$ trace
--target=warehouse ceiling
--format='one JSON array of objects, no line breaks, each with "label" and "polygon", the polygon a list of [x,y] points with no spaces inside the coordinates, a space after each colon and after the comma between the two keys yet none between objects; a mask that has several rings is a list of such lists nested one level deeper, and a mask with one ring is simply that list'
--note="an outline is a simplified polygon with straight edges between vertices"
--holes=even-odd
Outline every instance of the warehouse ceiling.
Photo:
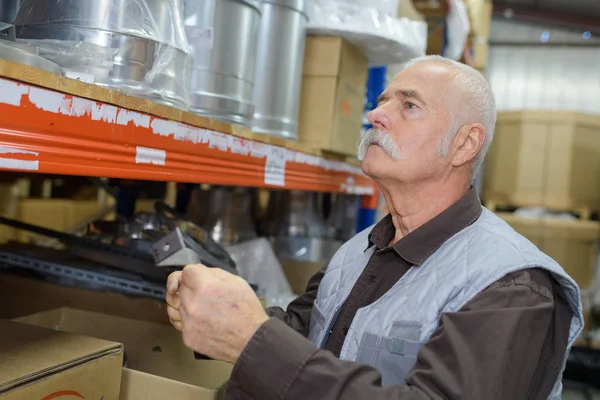
[{"label": "warehouse ceiling", "polygon": [[552,23],[559,25],[576,29],[582,27],[596,33],[600,33],[600,0],[493,0],[495,14],[517,19],[541,23]]},{"label": "warehouse ceiling", "polygon": [[600,17],[600,0],[496,0],[492,2],[496,5],[505,5],[517,8],[527,8],[533,10],[539,10],[566,13],[590,17]]}]

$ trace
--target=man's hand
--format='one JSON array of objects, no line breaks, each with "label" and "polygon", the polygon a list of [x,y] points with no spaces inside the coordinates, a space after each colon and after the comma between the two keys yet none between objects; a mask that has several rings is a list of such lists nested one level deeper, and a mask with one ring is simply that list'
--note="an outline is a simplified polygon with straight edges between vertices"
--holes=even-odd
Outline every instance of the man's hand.
[{"label": "man's hand", "polygon": [[167,298],[169,318],[175,327],[183,331],[184,344],[197,352],[217,360],[235,363],[258,328],[269,319],[253,289],[243,279],[216,268],[208,268],[202,265],[187,265],[182,272],[177,272],[170,275],[167,284]]},{"label": "man's hand", "polygon": [[169,309],[167,309],[170,322],[177,330],[182,331],[182,325],[180,310],[179,288],[181,284],[182,272],[178,271],[173,273],[169,275],[167,282],[167,290],[166,301]]}]

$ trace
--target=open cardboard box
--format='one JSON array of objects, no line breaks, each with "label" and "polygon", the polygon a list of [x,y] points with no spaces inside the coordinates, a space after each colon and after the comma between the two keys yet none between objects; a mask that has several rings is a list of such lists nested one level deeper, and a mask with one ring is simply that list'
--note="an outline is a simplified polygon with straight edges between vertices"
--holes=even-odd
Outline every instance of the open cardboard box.
[{"label": "open cardboard box", "polygon": [[12,319],[44,311],[48,311],[62,307],[69,307],[128,318],[170,325],[167,314],[167,306],[164,301],[148,298],[129,296],[119,293],[74,287],[53,283],[27,275],[23,275],[2,271],[0,275],[0,319]]},{"label": "open cardboard box", "polygon": [[123,343],[125,351],[125,362],[121,390],[121,400],[162,400],[166,399],[191,400],[214,400],[218,398],[219,392],[229,378],[233,365],[215,361],[200,361],[195,359],[192,352],[182,342],[181,334],[170,326],[68,308],[60,308],[19,318],[16,321],[39,326],[53,328],[67,332],[90,336]]}]

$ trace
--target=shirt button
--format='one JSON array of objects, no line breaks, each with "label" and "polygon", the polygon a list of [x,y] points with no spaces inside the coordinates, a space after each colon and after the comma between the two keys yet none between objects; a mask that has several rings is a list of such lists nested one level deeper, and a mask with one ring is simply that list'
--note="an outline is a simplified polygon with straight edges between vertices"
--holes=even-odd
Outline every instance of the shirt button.
[{"label": "shirt button", "polygon": [[344,336],[346,336],[348,333],[349,329],[348,327],[344,327],[342,330]]},{"label": "shirt button", "polygon": [[376,282],[376,276],[374,275],[370,275],[368,279],[369,282],[372,283]]}]

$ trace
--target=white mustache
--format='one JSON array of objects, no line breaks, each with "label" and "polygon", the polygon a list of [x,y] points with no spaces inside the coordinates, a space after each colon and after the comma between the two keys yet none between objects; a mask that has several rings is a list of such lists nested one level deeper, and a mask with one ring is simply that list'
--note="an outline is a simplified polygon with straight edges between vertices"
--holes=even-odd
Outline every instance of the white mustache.
[{"label": "white mustache", "polygon": [[389,133],[380,128],[372,128],[367,130],[360,142],[358,148],[358,156],[359,160],[363,160],[365,157],[368,149],[371,145],[376,144],[381,147],[384,151],[392,160],[397,161],[400,159],[400,147],[394,142]]}]

